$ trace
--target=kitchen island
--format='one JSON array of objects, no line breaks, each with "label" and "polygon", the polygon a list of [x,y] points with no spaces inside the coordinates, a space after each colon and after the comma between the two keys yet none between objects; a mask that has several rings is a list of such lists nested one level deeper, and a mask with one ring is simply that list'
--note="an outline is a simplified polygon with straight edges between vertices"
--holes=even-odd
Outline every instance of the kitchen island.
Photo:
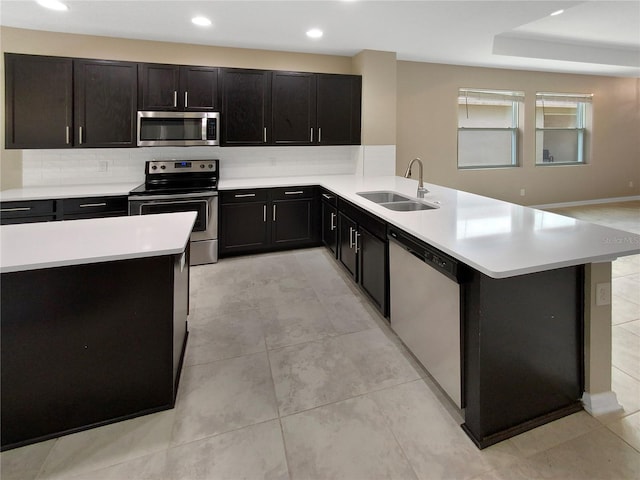
[{"label": "kitchen island", "polygon": [[[605,300],[611,286],[611,261],[621,256],[640,253],[640,236],[543,211],[435,185],[425,184],[429,191],[423,200],[436,208],[419,211],[394,211],[360,196],[362,192],[394,192],[416,199],[417,181],[398,177],[315,176],[221,180],[220,190],[290,187],[317,185],[339,197],[337,202],[360,209],[386,222],[388,226],[433,249],[443,258],[450,257],[469,272],[459,281],[460,296],[459,349],[458,375],[462,394],[460,401],[449,395],[462,410],[465,431],[480,449],[583,408],[593,414],[606,413],[621,408],[611,387],[611,303]],[[424,295],[424,289],[414,281],[414,296]],[[390,324],[395,330],[392,297]],[[605,296],[596,301],[596,288]],[[399,270],[388,279],[392,286]]]},{"label": "kitchen island", "polygon": [[1,255],[0,259],[1,285],[1,428],[2,450],[169,408],[174,404],[187,335],[189,239],[196,217],[195,212],[0,226]]}]

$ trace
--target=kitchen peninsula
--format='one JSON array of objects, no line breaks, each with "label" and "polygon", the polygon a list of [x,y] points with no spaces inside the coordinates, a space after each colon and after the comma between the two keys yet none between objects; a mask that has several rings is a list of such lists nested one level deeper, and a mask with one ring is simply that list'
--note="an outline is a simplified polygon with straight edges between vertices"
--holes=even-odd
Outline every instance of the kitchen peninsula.
[{"label": "kitchen peninsula", "polygon": [[[394,192],[416,199],[417,181],[393,176],[367,177],[351,175],[310,176],[230,179],[222,178],[218,186],[222,196],[238,193],[244,199],[259,203],[257,223],[267,222],[266,195],[247,195],[248,190],[318,186],[337,197],[337,206],[345,205],[345,214],[362,213],[388,227],[375,232],[379,239],[397,230],[458,262],[466,273],[460,279],[460,359],[461,405],[465,421],[463,427],[475,443],[482,448],[580,409],[598,414],[620,408],[611,388],[611,305],[596,303],[595,287],[611,283],[610,263],[618,257],[640,253],[640,236],[562,216],[432,184],[424,184],[429,191],[423,200],[436,208],[420,211],[393,211],[358,194],[364,192]],[[34,190],[27,198],[18,192],[3,192],[2,201],[43,199]],[[332,227],[341,223],[331,217]],[[247,219],[238,217],[234,220],[249,223]],[[388,248],[380,252],[388,259]],[[393,285],[393,274],[388,280]]]},{"label": "kitchen peninsula", "polygon": [[[460,372],[464,429],[478,447],[483,448],[583,408],[593,414],[603,414],[621,408],[611,387],[611,302],[596,302],[596,286],[605,290],[611,286],[611,261],[621,256],[640,253],[640,236],[543,211],[431,184],[424,184],[429,191],[423,199],[435,208],[419,211],[393,211],[358,194],[365,192],[393,192],[416,199],[417,181],[398,177],[362,177],[345,175],[221,180],[219,187],[221,191],[318,185],[338,198],[338,217],[342,215],[339,205],[344,204],[346,216],[358,210],[387,224],[389,235],[399,230],[436,251],[438,256],[459,262],[468,273],[460,282]],[[349,238],[354,229],[341,230],[339,217],[338,234]],[[343,239],[338,251],[354,243]],[[415,297],[422,294],[421,286],[415,283]],[[391,285],[395,282],[393,271],[388,279]],[[394,324],[392,299],[391,329]],[[427,307],[432,298],[423,300]]]},{"label": "kitchen peninsula", "polygon": [[1,275],[2,450],[84,429],[173,407],[187,335],[189,256],[189,238],[196,216],[195,212],[165,214],[0,226],[1,253],[0,266]]}]

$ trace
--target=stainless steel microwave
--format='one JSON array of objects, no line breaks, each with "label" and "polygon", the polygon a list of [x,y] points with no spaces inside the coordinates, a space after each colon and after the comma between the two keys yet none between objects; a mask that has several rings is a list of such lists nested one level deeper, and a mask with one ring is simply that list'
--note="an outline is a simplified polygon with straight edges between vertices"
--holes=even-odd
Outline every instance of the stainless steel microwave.
[{"label": "stainless steel microwave", "polygon": [[170,112],[148,111],[138,111],[137,118],[137,146],[214,146],[219,145],[220,129],[220,112]]}]

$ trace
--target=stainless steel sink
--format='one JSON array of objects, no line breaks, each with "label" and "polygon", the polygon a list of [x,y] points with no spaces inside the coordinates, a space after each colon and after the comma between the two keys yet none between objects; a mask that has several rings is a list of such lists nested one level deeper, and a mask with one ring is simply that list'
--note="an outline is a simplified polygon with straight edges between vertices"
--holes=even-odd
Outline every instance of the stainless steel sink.
[{"label": "stainless steel sink", "polygon": [[410,198],[402,195],[395,192],[389,191],[374,191],[370,192],[360,192],[356,194],[360,196],[375,203],[379,204],[393,202],[410,201]]},{"label": "stainless steel sink", "polygon": [[392,191],[371,191],[369,192],[357,192],[358,195],[368,200],[378,204],[388,209],[396,211],[416,211],[436,209],[439,207],[438,206],[429,204]]},{"label": "stainless steel sink", "polygon": [[398,211],[413,211],[428,210],[438,208],[433,206],[423,203],[415,201],[403,201],[401,202],[397,202],[382,204],[381,205],[391,210]]}]

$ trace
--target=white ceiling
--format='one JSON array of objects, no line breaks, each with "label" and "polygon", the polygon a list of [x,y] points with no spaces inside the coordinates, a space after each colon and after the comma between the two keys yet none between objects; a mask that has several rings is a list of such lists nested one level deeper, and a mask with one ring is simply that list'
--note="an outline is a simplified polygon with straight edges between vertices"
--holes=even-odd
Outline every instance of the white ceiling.
[{"label": "white ceiling", "polygon": [[[68,12],[57,12],[44,9],[31,0],[0,0],[0,25],[41,30],[187,43],[352,56],[365,49],[397,52],[397,59],[438,63],[621,76],[640,76],[640,0],[612,1],[457,1],[378,1],[374,0],[344,1],[265,0],[251,1],[131,0],[127,1],[67,0]],[[193,26],[190,20],[194,15],[205,15],[214,22],[207,28]],[[324,36],[316,41],[306,38],[305,31],[313,27],[324,29]],[[548,14],[563,8],[565,13],[552,17]]]}]

